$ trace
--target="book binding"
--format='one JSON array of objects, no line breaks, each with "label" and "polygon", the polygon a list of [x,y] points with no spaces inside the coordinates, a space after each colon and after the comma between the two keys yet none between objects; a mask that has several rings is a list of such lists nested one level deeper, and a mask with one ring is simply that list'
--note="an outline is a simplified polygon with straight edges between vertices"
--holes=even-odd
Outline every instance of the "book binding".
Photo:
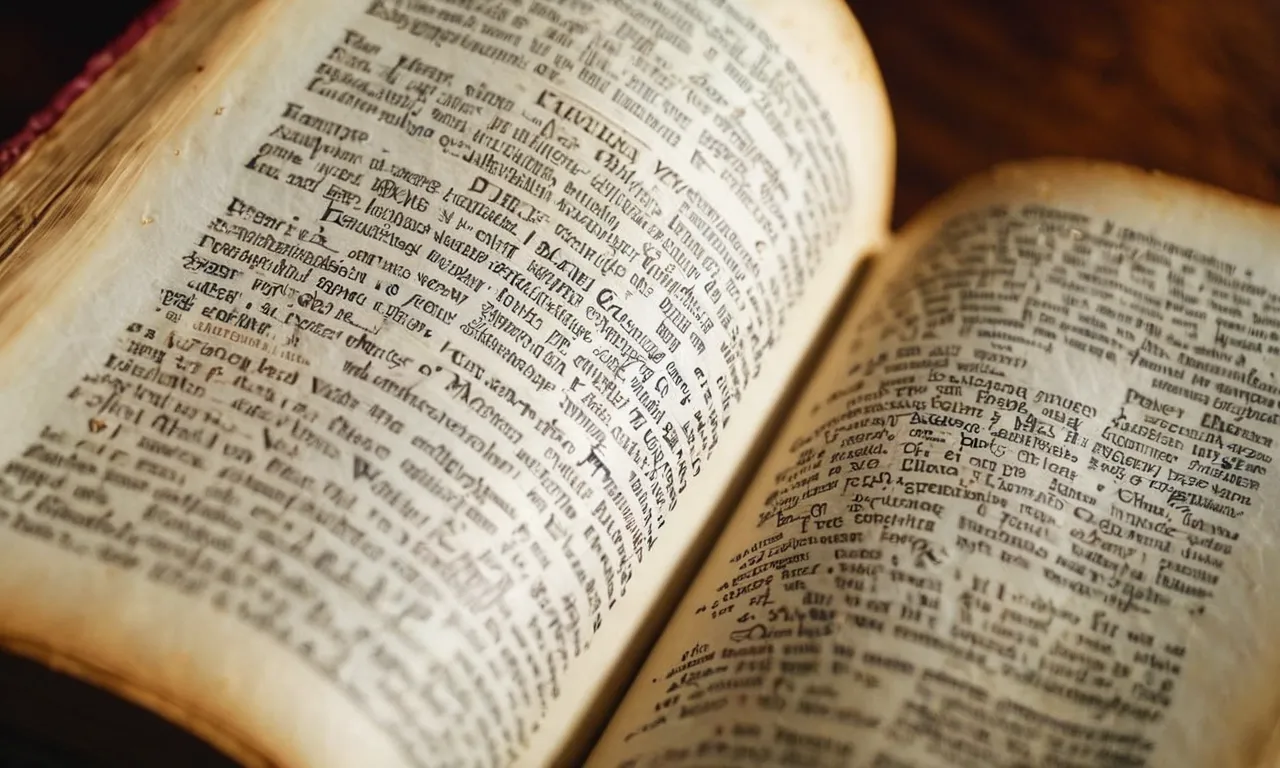
[{"label": "book binding", "polygon": [[46,106],[31,116],[19,131],[0,144],[0,176],[13,167],[38,138],[52,128],[78,98],[85,92],[130,50],[144,38],[181,0],[158,0],[131,22],[123,32],[87,61],[80,73],[55,93]]}]

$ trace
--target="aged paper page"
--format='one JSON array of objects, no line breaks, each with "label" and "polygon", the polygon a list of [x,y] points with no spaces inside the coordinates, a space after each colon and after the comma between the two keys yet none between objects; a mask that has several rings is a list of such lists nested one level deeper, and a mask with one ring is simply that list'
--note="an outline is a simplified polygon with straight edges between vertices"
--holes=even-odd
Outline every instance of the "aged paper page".
[{"label": "aged paper page", "polygon": [[48,230],[35,229],[5,261],[0,286],[0,385],[7,425],[0,438],[0,644],[76,672],[165,712],[243,758],[293,766],[535,764],[555,753],[669,584],[666,580],[701,530],[861,253],[883,236],[893,151],[879,76],[855,25],[839,3],[650,1],[500,3],[313,0],[258,3],[197,99],[173,106],[117,167],[103,166],[98,196]]},{"label": "aged paper page", "polygon": [[758,765],[853,766],[1251,766],[1260,764],[1277,715],[1277,542],[1275,447],[1280,435],[1280,273],[1273,250],[1280,239],[1280,216],[1261,205],[1127,169],[1047,162],[1006,169],[970,184],[915,222],[878,268],[783,437],[641,674],[590,763],[601,766]]}]

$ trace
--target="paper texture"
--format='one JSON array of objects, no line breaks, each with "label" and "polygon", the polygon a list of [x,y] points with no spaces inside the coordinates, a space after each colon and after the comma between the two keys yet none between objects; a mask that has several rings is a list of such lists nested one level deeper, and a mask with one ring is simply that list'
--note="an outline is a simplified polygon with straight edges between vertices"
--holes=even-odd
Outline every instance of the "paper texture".
[{"label": "paper texture", "polygon": [[0,443],[0,642],[75,670],[154,707],[231,748],[286,765],[535,764],[556,752],[629,644],[734,473],[861,252],[883,235],[891,151],[883,94],[857,30],[838,5],[603,2],[457,9],[437,3],[262,2],[251,35],[178,125],[154,133],[79,216],[26,244],[58,257],[0,286],[0,328],[15,329],[0,350],[0,389],[12,415]]},{"label": "paper texture", "polygon": [[753,490],[749,493],[592,758],[592,766],[739,765],[975,766],[1066,765],[1252,766],[1261,763],[1276,718],[1273,575],[1266,566],[1277,536],[1273,460],[1279,414],[1280,281],[1269,249],[1278,234],[1275,212],[1212,191],[1123,169],[1043,162],[1007,169],[958,191],[913,224],[887,255]]}]

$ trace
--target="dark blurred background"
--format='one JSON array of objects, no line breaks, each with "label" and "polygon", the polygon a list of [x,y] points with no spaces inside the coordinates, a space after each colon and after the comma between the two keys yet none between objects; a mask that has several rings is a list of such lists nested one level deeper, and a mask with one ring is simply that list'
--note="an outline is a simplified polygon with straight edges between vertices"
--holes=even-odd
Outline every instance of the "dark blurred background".
[{"label": "dark blurred background", "polygon": [[[900,223],[924,203],[965,176],[1001,160],[1048,155],[1073,155],[1118,160],[1188,176],[1267,200],[1280,199],[1280,2],[1249,0],[1221,3],[1181,0],[847,0],[867,33],[886,80],[899,136],[896,222]],[[150,0],[67,0],[36,2],[0,0],[0,135],[10,135],[102,45],[119,33]]]},{"label": "dark blurred background", "polygon": [[150,4],[148,0],[0,0],[0,136],[8,137],[18,130],[29,115],[42,107],[58,88],[79,73],[87,59],[124,30],[132,19]]}]

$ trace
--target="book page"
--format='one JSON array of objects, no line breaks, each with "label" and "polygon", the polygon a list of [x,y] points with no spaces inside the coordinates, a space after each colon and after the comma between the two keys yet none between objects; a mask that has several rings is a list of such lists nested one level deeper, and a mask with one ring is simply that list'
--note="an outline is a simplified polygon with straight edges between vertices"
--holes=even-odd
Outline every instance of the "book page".
[{"label": "book page", "polygon": [[[182,91],[126,127],[69,200],[53,200],[35,228],[12,235],[0,276],[0,389],[7,428],[0,433],[0,644],[131,697],[197,731],[246,763],[294,766],[536,764],[557,754],[634,641],[699,536],[862,252],[884,235],[893,153],[886,104],[868,49],[839,3],[602,0],[502,3],[419,0],[240,1],[229,27]],[[149,43],[155,56],[206,8],[191,2]],[[33,156],[36,164],[76,136],[61,135]],[[145,77],[147,58],[133,58],[129,77]]]},{"label": "book page", "polygon": [[962,188],[916,221],[877,267],[815,381],[593,755],[592,766],[771,765],[842,766],[1254,766],[1274,757],[1271,735],[1280,713],[1276,541],[1280,538],[1274,458],[1280,433],[1280,275],[1273,252],[1280,233],[1277,211],[1212,190],[1123,168],[1046,161],[1002,170]]}]

